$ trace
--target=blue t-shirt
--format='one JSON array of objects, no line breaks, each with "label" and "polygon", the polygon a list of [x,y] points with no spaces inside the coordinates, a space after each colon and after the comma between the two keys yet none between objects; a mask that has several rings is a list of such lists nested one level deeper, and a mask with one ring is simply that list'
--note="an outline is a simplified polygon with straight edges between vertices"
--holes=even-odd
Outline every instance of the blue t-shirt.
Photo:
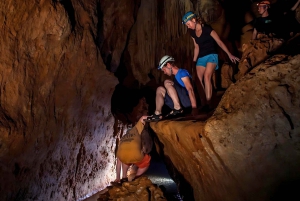
[{"label": "blue t-shirt", "polygon": [[191,78],[191,76],[187,70],[185,69],[179,69],[176,75],[175,74],[175,78],[179,84],[183,87],[185,87],[184,83],[181,78],[187,77]]}]

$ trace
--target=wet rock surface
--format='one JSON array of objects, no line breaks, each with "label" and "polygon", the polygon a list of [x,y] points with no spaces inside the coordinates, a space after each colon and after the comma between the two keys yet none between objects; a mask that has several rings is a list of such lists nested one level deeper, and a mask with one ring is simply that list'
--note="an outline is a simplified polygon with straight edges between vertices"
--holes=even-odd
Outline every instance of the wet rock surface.
[{"label": "wet rock surface", "polygon": [[98,197],[97,201],[116,201],[122,199],[120,200],[129,201],[166,201],[168,200],[164,197],[163,192],[159,187],[151,182],[146,176],[142,176],[142,177],[137,178],[133,181],[129,182],[116,183],[112,186],[107,187],[106,189],[102,191],[103,193],[100,192],[99,199]]}]

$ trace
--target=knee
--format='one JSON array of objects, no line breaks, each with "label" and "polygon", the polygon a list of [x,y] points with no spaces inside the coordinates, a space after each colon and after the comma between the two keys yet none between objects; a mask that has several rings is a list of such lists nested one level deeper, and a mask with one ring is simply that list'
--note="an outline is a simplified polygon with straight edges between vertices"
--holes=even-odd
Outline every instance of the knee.
[{"label": "knee", "polygon": [[204,74],[204,81],[206,82],[210,82],[212,77],[212,75],[210,74]]},{"label": "knee", "polygon": [[167,90],[169,87],[173,87],[174,83],[173,81],[169,80],[165,80],[164,82],[164,86],[166,87]]},{"label": "knee", "polygon": [[172,81],[167,79],[167,80],[164,81],[164,85],[166,88],[173,85],[175,83]]},{"label": "knee", "polygon": [[166,93],[166,89],[164,88],[165,87],[159,86],[156,91],[156,94],[165,94]]}]

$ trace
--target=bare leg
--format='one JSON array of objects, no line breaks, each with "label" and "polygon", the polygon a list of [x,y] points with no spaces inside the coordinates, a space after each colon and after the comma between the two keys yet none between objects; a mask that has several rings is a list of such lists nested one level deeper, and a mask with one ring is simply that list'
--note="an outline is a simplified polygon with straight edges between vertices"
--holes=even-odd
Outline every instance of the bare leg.
[{"label": "bare leg", "polygon": [[179,100],[178,95],[175,88],[174,87],[174,82],[170,80],[165,80],[164,83],[164,85],[166,89],[168,94],[171,98],[173,102],[174,106],[174,109],[179,110],[181,108]]},{"label": "bare leg", "polygon": [[132,181],[136,176],[137,171],[138,167],[134,164],[133,164],[128,171],[127,175],[128,181]]},{"label": "bare leg", "polygon": [[116,177],[115,182],[119,182],[120,180],[121,165],[123,163],[118,159],[120,158],[117,158],[116,167]]},{"label": "bare leg", "polygon": [[205,92],[206,96],[206,100],[209,101],[211,100],[212,94],[212,76],[215,69],[216,65],[215,63],[207,63],[207,65],[205,69],[204,76]]},{"label": "bare leg", "polygon": [[166,91],[166,89],[165,88],[160,86],[160,87],[157,88],[156,93],[156,108],[155,113],[156,115],[160,115],[161,113],[162,108],[164,104],[164,99]]},{"label": "bare leg", "polygon": [[138,168],[135,164],[133,168],[138,170],[135,171],[137,172],[133,172],[129,175],[128,176],[128,181],[131,181],[135,178],[143,174],[148,170],[149,166],[144,168]]},{"label": "bare leg", "polygon": [[137,176],[139,176],[146,172],[148,170],[149,166],[148,167],[142,168],[138,168],[136,175]]},{"label": "bare leg", "polygon": [[122,179],[127,178],[127,173],[129,166],[123,163],[122,164]]},{"label": "bare leg", "polygon": [[201,106],[207,105],[206,104],[206,97],[205,88],[203,83],[203,79],[205,71],[205,67],[203,66],[197,66],[196,68],[197,74],[198,80],[199,78],[200,86],[201,87],[199,93],[199,94],[201,102]]}]

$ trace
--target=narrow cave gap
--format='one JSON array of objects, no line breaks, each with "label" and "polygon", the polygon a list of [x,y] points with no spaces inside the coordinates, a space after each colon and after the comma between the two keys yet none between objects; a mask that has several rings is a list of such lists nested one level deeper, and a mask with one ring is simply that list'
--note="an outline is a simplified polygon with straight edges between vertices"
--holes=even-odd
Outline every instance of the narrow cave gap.
[{"label": "narrow cave gap", "polygon": [[97,27],[97,31],[95,39],[95,43],[99,50],[100,50],[100,54],[104,64],[105,64],[107,70],[111,72],[113,71],[111,69],[112,53],[109,48],[107,43],[104,43],[104,34],[103,32],[104,28],[103,19],[104,15],[102,10],[100,2],[97,2],[96,7],[98,20]]},{"label": "narrow cave gap", "polygon": [[151,164],[149,168],[146,173],[147,177],[148,175],[151,180],[151,177],[157,175],[164,176],[165,180],[170,179],[175,182],[165,186],[161,185],[159,186],[163,191],[168,201],[195,201],[194,197],[193,190],[192,186],[187,182],[182,174],[176,169],[172,163],[171,159],[167,156],[164,155],[164,144],[160,143],[154,131],[151,128],[149,129],[154,141],[152,151],[150,152],[151,156]]},{"label": "narrow cave gap", "polygon": [[[165,198],[169,201],[182,201],[182,194],[181,196],[178,187],[179,186],[175,183],[174,178],[172,178],[164,160],[163,156],[156,151],[155,147],[155,145],[150,153],[151,157],[151,161],[149,169],[146,171],[145,176],[146,176],[154,183],[159,186],[162,191],[163,191]],[[191,201],[193,200],[185,199],[183,200],[187,201]]]},{"label": "narrow cave gap", "polygon": [[[98,19],[97,28],[96,45],[100,50],[101,50],[103,43],[104,39],[103,30],[103,11],[102,13],[100,2],[97,2],[96,6],[96,10]],[[101,51],[101,55],[104,60],[104,58]]]},{"label": "narrow cave gap", "polygon": [[[145,98],[147,105],[147,109],[149,115],[154,112],[155,108],[155,104],[156,88],[147,85],[142,85],[136,80],[130,67],[131,65],[131,56],[127,49],[129,42],[131,32],[131,28],[128,33],[124,50],[122,53],[120,60],[121,61],[114,74],[118,79],[119,83],[116,87],[112,97],[111,108],[112,113],[116,116],[121,113],[123,114],[121,115],[127,119],[125,121],[123,117],[123,122],[133,123],[128,116],[132,111],[134,107],[138,105],[141,98]],[[135,6],[136,4],[134,16],[134,21],[136,18],[137,12],[141,2],[140,0],[137,0]],[[108,55],[106,58],[107,69],[110,69],[111,55]],[[150,82],[154,80],[155,82],[155,78],[150,72],[148,75]]]},{"label": "narrow cave gap", "polygon": [[[103,17],[104,15],[101,6],[100,2],[97,2],[97,9],[98,18],[97,31],[97,35],[95,40],[96,44],[100,51],[101,56],[105,65],[107,70],[114,73],[115,75],[118,79],[121,84],[125,78],[128,74],[127,69],[122,67],[126,66],[122,64],[124,52],[122,54],[120,60],[120,64],[116,69],[112,69],[111,63],[112,61],[112,53],[111,49],[110,44],[105,43],[104,38],[103,29],[104,31]],[[133,15],[134,21],[136,21],[137,16],[139,8],[141,4],[141,0],[135,0],[135,5]],[[126,43],[124,49],[124,51],[126,51],[128,44],[130,34],[131,30],[130,29],[127,36]]]},{"label": "narrow cave gap", "polygon": [[73,5],[71,0],[53,0],[54,6],[56,3],[60,3],[64,8],[68,15],[71,25],[72,29],[70,30],[73,32],[75,28],[76,23],[75,12]]}]

